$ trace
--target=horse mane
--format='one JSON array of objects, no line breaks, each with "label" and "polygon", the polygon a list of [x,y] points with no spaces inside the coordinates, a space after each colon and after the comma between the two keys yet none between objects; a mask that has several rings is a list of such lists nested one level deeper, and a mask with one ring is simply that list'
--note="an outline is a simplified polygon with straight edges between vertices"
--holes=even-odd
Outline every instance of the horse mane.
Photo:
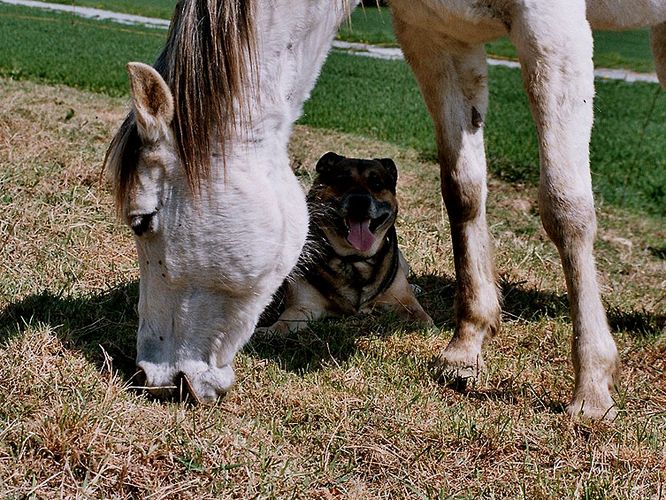
[{"label": "horse mane", "polygon": [[[172,127],[177,153],[191,190],[196,194],[209,174],[212,149],[211,138],[214,131],[217,135],[214,147],[220,148],[224,156],[226,141],[249,112],[247,104],[247,93],[253,86],[257,72],[255,63],[256,37],[254,22],[254,0],[180,0],[176,6],[165,46],[154,65],[172,91],[175,107]],[[117,209],[122,212],[128,194],[132,187],[141,144],[133,112],[130,112],[111,141],[103,165],[111,172]]]}]

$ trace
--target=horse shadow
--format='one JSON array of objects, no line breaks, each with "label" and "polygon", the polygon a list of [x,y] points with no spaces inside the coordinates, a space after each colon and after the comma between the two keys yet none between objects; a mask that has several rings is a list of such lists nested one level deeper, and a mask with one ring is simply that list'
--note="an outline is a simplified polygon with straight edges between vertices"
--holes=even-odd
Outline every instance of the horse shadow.
[{"label": "horse shadow", "polygon": [[[246,352],[251,356],[275,362],[282,369],[301,374],[319,370],[327,366],[343,363],[355,354],[358,341],[365,337],[387,337],[405,328],[412,328],[388,313],[377,316],[319,320],[314,322],[306,329],[285,335],[266,337],[255,336],[246,347]],[[498,284],[503,298],[502,311],[504,324],[519,321],[537,322],[544,318],[558,319],[570,315],[566,294],[558,294],[525,286],[525,282],[513,282],[501,277]],[[455,281],[451,277],[430,274],[412,277],[409,281],[420,289],[418,300],[440,330],[452,331],[455,326],[454,300],[456,287]],[[607,310],[609,323],[613,331],[622,331],[635,338],[655,337],[663,333],[666,323],[666,316],[635,310],[628,310],[612,307]],[[275,305],[264,318],[264,325],[270,325],[279,315],[279,306]],[[509,397],[501,391],[499,398]],[[479,397],[487,398],[489,394],[479,394]]]},{"label": "horse shadow", "polygon": [[[130,381],[135,374],[136,340],[138,317],[136,306],[140,294],[137,280],[110,289],[102,293],[76,297],[65,296],[47,291],[28,296],[0,310],[0,344],[22,334],[31,325],[46,325],[54,332],[67,348],[78,350],[91,362],[103,370],[106,362],[105,351],[113,360],[113,367],[124,381]],[[302,374],[347,361],[357,350],[358,341],[365,337],[386,338],[401,330],[413,328],[389,314],[317,321],[305,330],[276,338],[254,337],[245,348],[245,353],[252,357],[276,362],[281,369]],[[500,279],[500,288],[504,297],[503,314],[505,323],[517,320],[537,322],[543,317],[558,318],[568,314],[567,296],[525,287],[523,283],[514,283]],[[455,281],[448,276],[432,275],[414,276],[410,281],[421,290],[417,298],[441,330],[452,331],[454,327],[454,311]],[[662,335],[666,326],[666,316],[642,311],[611,308],[607,311],[612,330],[626,332],[637,339]]]},{"label": "horse shadow", "polygon": [[28,327],[44,325],[54,332],[66,348],[80,351],[87,359],[101,370],[105,368],[105,353],[112,358],[113,368],[123,380],[130,381],[135,374],[136,336],[138,317],[136,307],[139,293],[138,280],[109,289],[102,293],[76,297],[67,296],[47,291],[28,296],[0,310],[0,343],[4,344],[13,338],[22,335]]}]

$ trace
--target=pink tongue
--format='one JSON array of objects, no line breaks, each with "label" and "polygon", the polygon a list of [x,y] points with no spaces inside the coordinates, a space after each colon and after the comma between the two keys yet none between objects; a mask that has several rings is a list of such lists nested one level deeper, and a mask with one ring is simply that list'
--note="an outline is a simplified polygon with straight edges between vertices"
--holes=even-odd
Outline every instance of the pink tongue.
[{"label": "pink tongue", "polygon": [[348,222],[350,229],[347,239],[353,247],[362,252],[367,252],[372,246],[375,240],[375,237],[369,229],[370,219],[361,222],[349,220]]}]

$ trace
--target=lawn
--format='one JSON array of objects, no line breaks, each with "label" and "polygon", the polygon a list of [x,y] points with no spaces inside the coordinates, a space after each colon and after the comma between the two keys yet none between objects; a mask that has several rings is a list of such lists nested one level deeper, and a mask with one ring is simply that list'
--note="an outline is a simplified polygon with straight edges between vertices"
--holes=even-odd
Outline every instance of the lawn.
[{"label": "lawn", "polygon": [[[0,5],[4,25],[0,35],[0,75],[65,84],[117,96],[126,95],[127,81],[124,66],[129,60],[154,61],[166,34],[153,29],[98,22],[60,14]],[[597,82],[596,123],[592,143],[592,166],[595,190],[600,202],[625,207],[663,219],[666,215],[666,110],[664,94],[657,85]],[[362,135],[415,149],[428,158],[434,157],[434,142],[431,124],[410,71],[403,61],[381,61],[333,53],[328,60],[311,100],[306,104],[303,124]],[[538,177],[536,140],[518,71],[504,68],[490,68],[491,107],[486,122],[487,147],[491,171],[503,180],[533,183]],[[639,175],[648,165],[650,175]],[[382,82],[381,92],[377,91],[377,81]]]},{"label": "lawn", "polygon": [[224,400],[209,406],[157,402],[129,389],[136,351],[138,272],[131,231],[114,218],[112,194],[100,179],[100,164],[109,140],[127,110],[126,61],[153,61],[166,33],[0,4],[0,343],[2,392],[0,398],[0,495],[4,498],[285,498],[663,498],[666,485],[666,242],[666,170],[664,94],[653,84],[598,83],[597,120],[592,147],[595,189],[598,193],[599,236],[596,249],[603,299],[624,367],[616,398],[621,415],[611,424],[569,418],[563,411],[574,385],[570,355],[571,330],[559,257],[540,225],[536,201],[537,147],[517,71],[491,68],[492,105],[486,127],[491,170],[488,215],[504,302],[503,329],[486,347],[487,372],[463,393],[437,385],[428,369],[430,359],[446,345],[453,332],[454,271],[449,228],[442,211],[431,126],[408,68],[400,61],[386,62],[332,53],[290,145],[290,157],[299,179],[307,186],[320,153],[330,150],[355,157],[393,157],[400,168],[398,234],[424,307],[438,327],[422,330],[385,315],[315,323],[312,329],[271,342],[254,339],[236,359],[237,385]]},{"label": "lawn", "polygon": [[462,394],[437,385],[428,372],[428,362],[452,336],[454,274],[448,225],[443,219],[438,187],[438,166],[416,149],[340,132],[298,125],[289,151],[298,174],[306,185],[320,152],[330,150],[362,157],[393,156],[400,169],[398,230],[403,251],[413,270],[412,280],[424,290],[419,299],[440,328],[425,331],[383,316],[317,323],[313,329],[272,343],[253,341],[236,359],[237,385],[223,401],[208,407],[156,402],[127,389],[134,367],[138,274],[130,231],[113,218],[112,196],[98,181],[102,153],[126,109],[126,99],[57,86],[0,78],[0,348],[3,389],[0,401],[0,495],[10,498],[78,497],[87,498],[285,498],[477,498],[661,498],[666,476],[663,444],[666,440],[666,306],[664,299],[666,230],[661,222],[608,206],[600,207],[597,253],[606,306],[623,363],[623,376],[617,399],[622,411],[614,423],[594,423],[570,418],[562,412],[573,385],[569,350],[571,329],[566,310],[566,290],[557,253],[540,228],[533,186],[490,178],[489,218],[505,300],[503,330],[486,348],[487,373]]},{"label": "lawn", "polygon": [[[594,32],[595,54],[594,60],[597,67],[630,69],[641,72],[655,72],[650,49],[649,34],[647,30],[625,32]],[[398,46],[393,32],[391,18],[388,8],[359,8],[352,13],[351,22],[342,26],[338,38],[342,40],[388,46]],[[165,1],[159,0],[55,0],[56,3],[94,7],[114,11],[169,19],[176,2],[172,0]],[[506,38],[487,44],[488,55],[516,60],[516,51]]]}]

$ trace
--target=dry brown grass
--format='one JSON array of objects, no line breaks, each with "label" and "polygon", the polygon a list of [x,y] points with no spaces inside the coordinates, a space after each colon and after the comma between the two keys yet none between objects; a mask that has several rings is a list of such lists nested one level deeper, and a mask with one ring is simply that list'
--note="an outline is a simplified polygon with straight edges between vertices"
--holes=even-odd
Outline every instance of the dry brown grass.
[{"label": "dry brown grass", "polygon": [[488,373],[463,395],[436,385],[428,374],[428,360],[445,345],[452,332],[453,273],[448,230],[439,200],[437,167],[412,152],[358,137],[298,127],[291,149],[295,167],[306,183],[316,159],[327,149],[358,156],[392,156],[401,168],[399,233],[416,281],[424,290],[421,300],[441,330],[414,330],[385,317],[321,323],[309,331],[272,345],[253,342],[237,359],[238,386],[225,400],[215,405],[195,407],[154,402],[125,389],[133,368],[137,270],[130,233],[114,220],[111,195],[96,182],[103,150],[125,110],[123,102],[70,89],[0,80],[0,332],[3,362],[0,366],[0,491],[3,496],[80,497],[396,497],[480,496],[507,497],[663,498],[666,494],[666,335],[666,230],[660,222],[601,206],[598,254],[605,299],[625,368],[618,398],[624,411],[611,425],[569,419],[562,411],[572,388],[565,290],[556,253],[540,228],[533,187],[508,185],[492,180],[489,213],[506,303],[503,331],[487,346]]}]

